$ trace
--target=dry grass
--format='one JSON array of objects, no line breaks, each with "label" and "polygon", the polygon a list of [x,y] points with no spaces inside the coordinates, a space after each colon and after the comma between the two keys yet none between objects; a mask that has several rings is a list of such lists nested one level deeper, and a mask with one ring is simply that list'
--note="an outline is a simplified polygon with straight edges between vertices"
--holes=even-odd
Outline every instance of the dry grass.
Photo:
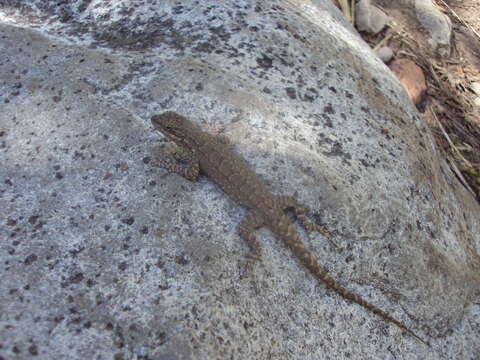
[{"label": "dry grass", "polygon": [[[408,31],[396,25],[390,25],[387,30],[377,36],[366,36],[365,40],[376,50],[392,41],[391,47],[395,49],[397,58],[408,57],[422,68],[426,76],[428,91],[428,99],[429,105],[425,118],[439,147],[448,161],[452,170],[457,176],[463,185],[480,201],[480,109],[473,104],[474,95],[469,86],[473,81],[480,81],[480,71],[463,58],[454,46],[454,55],[446,60],[432,56],[430,51],[415,40]],[[480,34],[462,18],[443,0],[438,0],[444,11],[480,41]],[[335,4],[340,8],[349,21],[354,22],[354,1],[342,0],[334,0]]]},{"label": "dry grass", "polygon": [[[473,95],[469,88],[469,84],[474,80],[479,80],[478,71],[472,66],[461,61],[452,61],[433,58],[406,32],[395,30],[397,38],[402,42],[403,48],[398,55],[410,58],[423,68],[428,83],[429,111],[435,121],[428,122],[438,146],[442,149],[452,168],[466,188],[470,190],[480,202],[480,124],[477,111],[472,103]],[[452,59],[461,58],[452,55]]]}]

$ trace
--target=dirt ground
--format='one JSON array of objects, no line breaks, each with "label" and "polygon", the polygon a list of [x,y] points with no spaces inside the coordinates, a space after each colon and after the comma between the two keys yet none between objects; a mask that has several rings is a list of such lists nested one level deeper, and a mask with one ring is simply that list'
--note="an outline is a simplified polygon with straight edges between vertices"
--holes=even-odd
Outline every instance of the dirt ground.
[{"label": "dirt ground", "polygon": [[475,82],[480,82],[480,0],[433,0],[439,9],[450,18],[453,25],[450,56],[441,56],[432,52],[427,45],[428,35],[417,20],[414,6],[405,6],[406,1],[375,0],[371,2],[388,14],[393,20],[386,29],[374,36],[361,34],[372,47],[382,41],[394,51],[396,59],[406,58],[414,61],[424,72],[427,83],[427,91],[424,103],[426,104],[423,115],[439,147],[448,161],[450,166],[461,182],[480,202],[480,105],[474,105],[475,98],[480,97],[469,86]]}]

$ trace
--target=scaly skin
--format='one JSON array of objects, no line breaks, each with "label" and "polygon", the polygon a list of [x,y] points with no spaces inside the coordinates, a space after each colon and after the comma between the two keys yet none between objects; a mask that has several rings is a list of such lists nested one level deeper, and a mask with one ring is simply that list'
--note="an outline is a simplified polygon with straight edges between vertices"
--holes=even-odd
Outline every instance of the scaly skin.
[{"label": "scaly skin", "polygon": [[174,112],[169,111],[152,117],[151,121],[154,127],[186,151],[181,159],[187,166],[183,166],[170,160],[165,160],[160,164],[171,172],[177,173],[194,182],[198,178],[200,171],[218,184],[222,190],[234,200],[248,209],[249,213],[239,224],[239,234],[250,246],[252,259],[260,259],[261,251],[260,245],[254,235],[254,231],[259,227],[266,226],[290,249],[304,266],[319,280],[325,283],[327,287],[333,290],[345,298],[364,307],[407,332],[423,343],[428,344],[405,325],[342,286],[329,276],[325,269],[321,267],[311,251],[306,248],[301,241],[298,233],[285,213],[285,209],[293,209],[301,225],[308,231],[320,231],[326,233],[326,230],[307,221],[305,211],[293,197],[283,196],[276,196],[270,193],[262,181],[249,167],[247,163],[234,152],[226,137],[213,135],[203,131],[195,124],[186,118]]}]

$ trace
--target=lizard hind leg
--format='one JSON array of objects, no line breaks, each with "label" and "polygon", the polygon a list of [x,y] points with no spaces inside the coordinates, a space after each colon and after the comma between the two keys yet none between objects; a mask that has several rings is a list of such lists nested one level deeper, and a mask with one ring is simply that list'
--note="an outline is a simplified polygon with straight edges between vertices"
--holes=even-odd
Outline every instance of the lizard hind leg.
[{"label": "lizard hind leg", "polygon": [[290,196],[277,196],[276,198],[278,206],[284,211],[292,209],[294,213],[300,224],[307,232],[320,232],[327,236],[331,235],[329,231],[325,227],[311,223],[307,218],[308,213],[306,209],[300,205],[294,197]]},{"label": "lizard hind leg", "polygon": [[256,238],[254,233],[256,229],[260,228],[264,223],[263,218],[257,214],[253,213],[249,213],[241,221],[238,226],[238,232],[241,238],[245,240],[249,246],[250,250],[247,261],[245,265],[245,274],[246,274],[252,271],[255,262],[261,260],[261,248],[260,244]]}]

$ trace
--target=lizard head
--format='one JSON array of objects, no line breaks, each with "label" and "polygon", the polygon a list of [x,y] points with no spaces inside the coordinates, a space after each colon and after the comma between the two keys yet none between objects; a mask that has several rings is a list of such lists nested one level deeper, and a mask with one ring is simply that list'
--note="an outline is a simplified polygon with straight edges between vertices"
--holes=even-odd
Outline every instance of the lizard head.
[{"label": "lizard head", "polygon": [[151,121],[155,129],[161,132],[168,138],[173,141],[178,145],[180,145],[192,150],[193,144],[190,142],[195,139],[195,133],[201,130],[196,125],[185,117],[172,111],[168,111],[151,117]]}]

